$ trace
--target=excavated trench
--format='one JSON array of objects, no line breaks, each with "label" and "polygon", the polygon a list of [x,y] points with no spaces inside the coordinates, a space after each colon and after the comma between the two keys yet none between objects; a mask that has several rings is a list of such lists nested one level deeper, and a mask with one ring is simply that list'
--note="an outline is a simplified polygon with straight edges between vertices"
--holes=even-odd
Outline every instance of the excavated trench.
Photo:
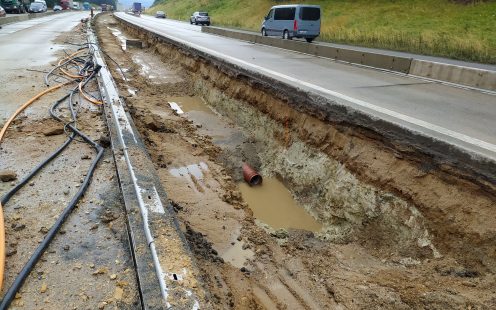
[{"label": "excavated trench", "polygon": [[[127,83],[115,67],[114,74],[123,93],[127,93],[126,101],[169,195],[200,268],[202,280],[211,294],[213,308],[375,308],[438,308],[475,306],[487,309],[496,306],[494,291],[496,264],[496,230],[495,187],[490,178],[484,178],[459,163],[445,162],[398,141],[392,140],[377,130],[345,120],[340,122],[330,120],[329,111],[318,111],[317,106],[324,99],[243,73],[240,69],[201,55],[183,46],[177,46],[105,15],[97,21],[98,35],[104,49],[126,68]],[[242,182],[241,165],[246,161],[264,176],[262,187],[250,187]],[[142,39],[146,46],[144,50],[122,49],[119,40],[112,35],[117,26],[125,36]]]}]

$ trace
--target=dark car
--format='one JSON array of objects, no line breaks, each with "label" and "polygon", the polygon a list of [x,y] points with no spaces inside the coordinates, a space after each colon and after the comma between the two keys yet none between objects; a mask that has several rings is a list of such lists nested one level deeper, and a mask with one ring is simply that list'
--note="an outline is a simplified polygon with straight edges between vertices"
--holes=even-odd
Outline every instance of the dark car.
[{"label": "dark car", "polygon": [[45,5],[43,3],[39,2],[34,2],[30,4],[29,11],[31,13],[38,13],[45,12]]},{"label": "dark car", "polygon": [[196,25],[200,24],[210,26],[210,18],[207,12],[194,12],[192,16],[190,18],[190,24],[194,24]]},{"label": "dark car", "polygon": [[5,17],[6,15],[6,13],[4,9],[0,6],[0,17]]}]

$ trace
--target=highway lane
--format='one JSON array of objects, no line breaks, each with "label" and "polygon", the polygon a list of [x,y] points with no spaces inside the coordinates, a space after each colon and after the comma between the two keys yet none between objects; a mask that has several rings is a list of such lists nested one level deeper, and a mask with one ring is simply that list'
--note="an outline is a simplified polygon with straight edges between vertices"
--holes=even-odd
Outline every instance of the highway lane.
[{"label": "highway lane", "polygon": [[149,16],[137,17],[122,13],[115,13],[120,17],[149,30],[168,37],[246,68],[266,75],[281,81],[335,100],[340,103],[411,129],[456,145],[491,158],[496,159],[496,96],[475,91],[458,88],[429,81],[335,62],[326,59],[271,47],[259,45],[200,32],[200,27],[177,21],[157,19]]},{"label": "highway lane", "polygon": [[[72,12],[68,13],[58,14],[5,25],[0,30],[0,86],[0,125],[22,102],[22,98],[13,98],[11,93],[16,92],[15,83],[12,79],[17,76],[29,76],[29,71],[25,70],[47,64],[52,61],[56,60],[55,53],[56,51],[64,48],[64,46],[53,42],[61,32],[70,30],[78,24],[82,17],[88,16],[88,12]],[[36,81],[37,84],[42,81]]]}]

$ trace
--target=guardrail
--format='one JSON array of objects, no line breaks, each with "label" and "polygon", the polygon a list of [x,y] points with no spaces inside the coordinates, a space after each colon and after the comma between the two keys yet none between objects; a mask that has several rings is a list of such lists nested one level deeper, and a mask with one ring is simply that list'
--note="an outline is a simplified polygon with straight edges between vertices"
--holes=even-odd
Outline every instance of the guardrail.
[{"label": "guardrail", "polygon": [[209,33],[255,43],[276,47],[340,61],[367,66],[380,69],[403,73],[411,75],[485,90],[496,91],[496,71],[486,70],[449,64],[418,60],[413,58],[401,57],[344,48],[339,48],[321,44],[315,43],[310,44],[305,42],[288,40],[272,37],[265,37],[253,32],[208,26],[202,26],[202,32]]},{"label": "guardrail", "polygon": [[0,20],[0,25],[10,24],[11,23],[29,20],[30,19],[38,18],[48,16],[55,14],[60,14],[65,11],[58,11],[56,12],[51,12],[37,13],[23,14],[11,16],[1,17]]}]

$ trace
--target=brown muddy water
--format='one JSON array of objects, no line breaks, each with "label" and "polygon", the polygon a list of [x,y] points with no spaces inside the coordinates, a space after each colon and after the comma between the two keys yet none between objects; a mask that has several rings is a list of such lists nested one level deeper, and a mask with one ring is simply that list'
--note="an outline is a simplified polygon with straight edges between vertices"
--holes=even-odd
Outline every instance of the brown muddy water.
[{"label": "brown muddy water", "polygon": [[[253,212],[255,218],[275,229],[284,228],[302,229],[314,232],[320,231],[322,226],[296,202],[288,189],[276,178],[265,178],[261,186],[252,187],[243,182],[239,182],[239,189],[245,202]],[[215,144],[229,147],[238,146],[245,138],[240,130],[232,126],[210,107],[206,104],[202,98],[193,96],[183,96],[179,97],[168,97],[167,101],[173,110],[194,122],[211,136]],[[204,162],[170,169],[169,171],[173,176],[186,178],[196,192],[202,192],[204,186],[202,182],[204,172],[208,171],[208,167]],[[225,259],[237,265],[246,260],[246,255],[241,254],[241,244],[235,244]]]},{"label": "brown muddy water", "polygon": [[318,232],[323,227],[300,206],[296,202],[289,191],[282,182],[275,178],[265,178],[260,186],[251,186],[246,183],[240,183],[239,188],[245,201],[253,211],[255,217],[275,229],[286,228],[302,229],[314,232]]}]

